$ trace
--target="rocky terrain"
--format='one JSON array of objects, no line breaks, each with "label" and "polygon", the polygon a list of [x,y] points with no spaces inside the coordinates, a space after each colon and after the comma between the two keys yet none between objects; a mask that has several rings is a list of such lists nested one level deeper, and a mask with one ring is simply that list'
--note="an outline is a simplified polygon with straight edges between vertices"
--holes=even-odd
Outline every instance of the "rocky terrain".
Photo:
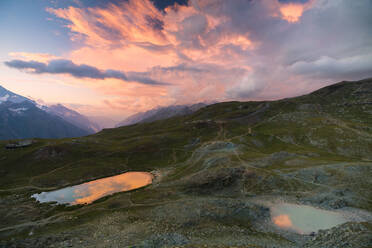
[{"label": "rocky terrain", "polygon": [[[355,82],[343,82],[329,86],[304,96],[268,102],[229,102],[210,105],[188,115],[112,129],[106,129],[94,135],[79,138],[54,140],[34,139],[32,145],[21,149],[5,149],[7,142],[0,142],[4,148],[0,150],[0,247],[323,247],[372,247],[372,78]],[[31,198],[32,194],[55,189],[121,173],[128,171],[151,171],[155,177],[153,184],[147,187],[102,198],[89,205],[68,206],[37,202]],[[323,209],[345,213],[349,219],[347,223],[309,234],[301,234],[279,228],[272,223],[270,207],[280,201],[307,205]]]}]

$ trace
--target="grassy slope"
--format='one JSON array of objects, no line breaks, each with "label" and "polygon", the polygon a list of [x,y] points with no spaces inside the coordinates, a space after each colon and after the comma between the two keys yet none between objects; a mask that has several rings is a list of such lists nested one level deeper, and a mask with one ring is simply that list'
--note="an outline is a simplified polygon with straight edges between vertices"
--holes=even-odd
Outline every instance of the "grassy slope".
[{"label": "grassy slope", "polygon": [[[213,195],[215,186],[223,196],[223,189],[215,181],[207,181],[207,186],[193,182],[192,177],[210,178],[231,177],[230,172],[221,172],[221,168],[243,168],[253,173],[257,176],[244,178],[240,183],[244,195],[288,194],[294,196],[304,197],[300,192],[306,192],[306,196],[315,192],[324,192],[322,184],[314,184],[312,179],[303,178],[295,173],[302,169],[319,167],[330,164],[345,163],[363,168],[364,163],[372,162],[372,79],[355,82],[344,82],[324,88],[306,96],[271,102],[230,102],[215,104],[204,108],[189,116],[178,117],[154,122],[104,130],[98,134],[75,139],[39,140],[31,147],[15,150],[0,149],[0,195],[3,205],[0,209],[0,229],[5,228],[0,233],[5,238],[25,234],[35,226],[40,226],[38,235],[64,231],[75,225],[88,225],[94,218],[117,211],[146,219],[141,209],[190,198],[200,194],[200,188],[210,187]],[[30,194],[44,190],[49,190],[127,171],[153,171],[158,170],[165,175],[158,185],[128,193],[117,194],[112,197],[107,197],[89,206],[69,208],[61,207],[50,208],[47,204],[38,204],[29,199]],[[351,179],[345,168],[322,167],[330,176],[327,186],[339,185],[341,181],[361,199],[371,199],[370,183],[365,177],[371,176],[370,169],[366,169],[366,174],[353,174]],[[70,216],[69,222],[55,217],[57,224],[42,228],[40,222],[51,216]],[[354,206],[372,210],[371,202],[367,200],[356,201]],[[31,227],[7,228],[23,223],[31,223]],[[5,213],[16,204],[20,207],[10,215]],[[279,152],[279,157],[271,156]],[[2,141],[0,147],[8,142]],[[78,221],[71,217],[78,217]]]}]

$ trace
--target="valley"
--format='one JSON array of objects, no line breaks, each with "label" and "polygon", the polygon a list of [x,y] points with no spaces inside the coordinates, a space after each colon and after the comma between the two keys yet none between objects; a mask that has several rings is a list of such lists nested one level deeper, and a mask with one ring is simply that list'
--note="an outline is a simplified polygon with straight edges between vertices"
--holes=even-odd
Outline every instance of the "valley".
[{"label": "valley", "polygon": [[[30,146],[17,149],[4,149],[9,141],[0,141],[0,247],[274,247],[372,247],[372,78],[353,82],[341,82],[321,89],[307,95],[275,101],[253,102],[225,102],[206,106],[192,113],[167,119],[104,130],[96,134],[77,138],[51,139],[34,139]],[[150,172],[154,178],[152,184],[126,192],[119,192],[100,198],[89,204],[72,206],[37,202],[32,195],[76,185],[103,178],[134,171]],[[275,217],[284,213],[276,214],[271,209],[281,204],[304,205],[310,209],[316,208],[324,214],[337,213],[342,217],[336,218],[335,224],[322,230],[293,231],[289,228],[280,228],[275,222],[285,227],[289,227],[290,214],[275,221]]]}]

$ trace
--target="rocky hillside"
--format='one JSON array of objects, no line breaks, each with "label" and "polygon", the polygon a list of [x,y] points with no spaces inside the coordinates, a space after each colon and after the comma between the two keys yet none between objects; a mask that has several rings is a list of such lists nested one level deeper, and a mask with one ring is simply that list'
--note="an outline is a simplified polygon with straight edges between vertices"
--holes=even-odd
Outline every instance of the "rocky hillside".
[{"label": "rocky hillside", "polygon": [[[0,149],[0,247],[277,247],[372,247],[372,225],[372,110],[372,79],[353,82],[343,82],[329,86],[304,96],[276,101],[258,102],[228,102],[209,105],[190,115],[112,129],[106,129],[92,136],[59,140],[34,140],[33,145],[20,149]],[[145,188],[116,194],[101,199],[91,204],[70,207],[37,202],[31,198],[32,194],[77,184],[94,179],[121,173],[127,171],[145,171],[153,173],[155,177],[153,184]],[[269,207],[279,202],[303,204],[352,216],[347,223],[309,234],[294,233],[274,226]]]}]

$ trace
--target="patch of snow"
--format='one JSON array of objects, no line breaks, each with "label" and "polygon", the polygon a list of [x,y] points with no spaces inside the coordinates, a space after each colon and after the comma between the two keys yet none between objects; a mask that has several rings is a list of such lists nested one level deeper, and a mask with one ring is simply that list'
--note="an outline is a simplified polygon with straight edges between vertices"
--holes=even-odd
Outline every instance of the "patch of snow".
[{"label": "patch of snow", "polygon": [[7,90],[4,88],[0,86],[0,104],[8,101],[12,103],[20,103],[25,101],[29,101],[31,100],[27,98],[19,95]]},{"label": "patch of snow", "polygon": [[9,110],[18,114],[24,113],[23,112],[28,110],[28,108],[20,107],[22,108],[9,108]]},{"label": "patch of snow", "polygon": [[48,107],[44,105],[38,104],[37,102],[33,102],[36,107],[44,111],[47,111],[48,109]]},{"label": "patch of snow", "polygon": [[6,96],[0,97],[0,103],[7,101],[10,96],[9,95],[9,94],[4,95]]}]

